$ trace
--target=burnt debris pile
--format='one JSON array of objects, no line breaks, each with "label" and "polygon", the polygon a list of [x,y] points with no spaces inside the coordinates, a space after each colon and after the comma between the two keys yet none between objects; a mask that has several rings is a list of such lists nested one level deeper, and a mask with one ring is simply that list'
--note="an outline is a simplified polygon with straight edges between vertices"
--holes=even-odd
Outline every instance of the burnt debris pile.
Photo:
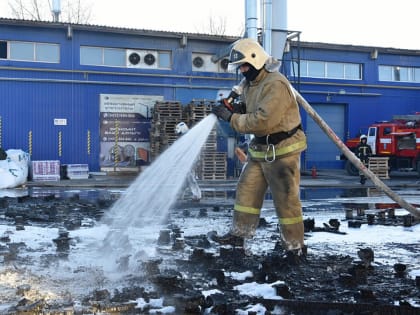
[{"label": "burnt debris pile", "polygon": [[[278,235],[275,224],[262,220],[259,229],[272,246],[263,250],[252,250],[247,246],[222,246],[211,240],[207,233],[212,227],[207,226],[198,233],[185,233],[182,225],[186,218],[202,220],[211,218],[225,220],[231,210],[201,206],[201,209],[173,208],[169,222],[156,237],[155,246],[159,257],[137,262],[139,267],[124,278],[124,284],[114,288],[99,287],[77,301],[70,296],[59,301],[30,298],[28,285],[21,285],[16,291],[16,299],[4,313],[16,314],[55,313],[78,314],[89,313],[139,314],[238,314],[289,314],[419,314],[420,294],[420,279],[408,276],[409,265],[398,263],[389,265],[375,262],[375,251],[369,247],[362,247],[351,255],[338,255],[330,247],[321,255],[316,255],[309,247],[305,258],[298,262],[290,261],[280,247],[276,246]],[[23,228],[29,224],[59,227],[59,235],[53,235],[51,241],[57,245],[58,259],[65,259],[71,252],[69,230],[81,228],[88,218],[94,222],[99,219],[112,201],[88,202],[75,197],[70,199],[50,198],[3,198],[0,204],[1,224]],[[11,244],[9,235],[0,235],[0,254],[3,264],[10,264],[19,259],[19,252],[24,249],[25,244]],[[306,238],[313,232],[331,232],[340,235],[340,221],[334,218],[318,228],[314,219],[305,220]],[[127,272],[132,258],[128,255],[120,258],[118,267]],[[412,246],[415,251],[417,244],[398,244],[398,246]]]},{"label": "burnt debris pile", "polygon": [[105,210],[109,208],[114,202],[112,199],[101,198],[94,201],[90,201],[85,199],[81,199],[79,195],[75,194],[68,198],[59,198],[53,194],[42,197],[33,197],[27,196],[14,198],[8,197],[4,197],[0,199],[0,219],[5,221],[1,223],[9,223],[14,221],[17,229],[24,229],[24,225],[44,225],[49,224],[58,227],[62,227],[68,230],[73,230],[79,228],[84,224],[88,224],[88,220],[99,220],[102,216]]}]

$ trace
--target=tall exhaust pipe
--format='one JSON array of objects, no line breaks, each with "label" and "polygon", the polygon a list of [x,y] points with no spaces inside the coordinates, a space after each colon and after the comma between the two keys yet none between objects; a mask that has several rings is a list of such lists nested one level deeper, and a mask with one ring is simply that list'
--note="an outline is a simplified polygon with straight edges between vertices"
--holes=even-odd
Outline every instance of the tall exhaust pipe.
[{"label": "tall exhaust pipe", "polygon": [[52,4],[52,8],[53,20],[55,22],[59,22],[61,11],[61,1],[59,0],[53,0]]},{"label": "tall exhaust pipe", "polygon": [[256,40],[258,39],[258,27],[257,0],[245,0],[245,10],[246,28],[246,32],[245,37],[250,38],[252,38]]},{"label": "tall exhaust pipe", "polygon": [[286,45],[287,35],[287,0],[262,0],[262,6],[261,11],[263,14],[263,45],[266,51],[270,53],[272,56],[278,60],[282,59],[284,50]]}]

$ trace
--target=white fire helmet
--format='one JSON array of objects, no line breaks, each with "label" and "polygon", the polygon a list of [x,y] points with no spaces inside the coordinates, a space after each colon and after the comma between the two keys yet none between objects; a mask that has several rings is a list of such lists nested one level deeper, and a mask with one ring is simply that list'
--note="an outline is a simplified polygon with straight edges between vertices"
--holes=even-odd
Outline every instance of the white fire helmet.
[{"label": "white fire helmet", "polygon": [[367,141],[367,136],[364,134],[362,134],[359,139],[361,141],[363,140],[361,139],[366,139]]},{"label": "white fire helmet", "polygon": [[185,122],[181,122],[177,124],[175,128],[175,133],[178,135],[182,135],[188,132],[189,130],[189,128]]},{"label": "white fire helmet", "polygon": [[252,65],[255,69],[260,70],[264,65],[270,56],[259,43],[255,40],[251,38],[245,38],[239,40],[234,43],[230,53],[230,62],[228,66],[229,70],[235,70],[244,63],[248,63]]}]

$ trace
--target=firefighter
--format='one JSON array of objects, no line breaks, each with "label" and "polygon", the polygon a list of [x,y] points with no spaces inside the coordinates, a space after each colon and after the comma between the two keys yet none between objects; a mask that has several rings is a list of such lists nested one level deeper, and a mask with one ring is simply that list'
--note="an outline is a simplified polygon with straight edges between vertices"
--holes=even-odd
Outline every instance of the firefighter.
[{"label": "firefighter", "polygon": [[[372,150],[371,146],[367,143],[367,136],[363,134],[359,137],[360,142],[356,148],[356,155],[366,167],[368,167],[369,161],[369,159],[372,154]],[[363,186],[366,182],[366,178],[362,171],[359,172],[360,178],[360,182]]]},{"label": "firefighter", "polygon": [[[201,190],[196,180],[195,176],[195,172],[192,168],[191,170],[187,176],[186,181],[187,184],[192,194],[192,200],[197,202],[201,200],[202,196]],[[185,134],[189,131],[189,128],[185,122],[179,122],[175,127],[175,133],[179,136],[181,136]]]},{"label": "firefighter", "polygon": [[304,229],[301,203],[299,195],[300,177],[300,153],[306,149],[306,137],[301,126],[301,119],[297,102],[291,84],[278,70],[280,63],[272,57],[254,39],[246,38],[234,43],[230,53],[230,62],[229,66],[238,69],[244,77],[243,92],[241,97],[246,107],[246,113],[231,112],[224,104],[213,107],[212,111],[219,119],[229,122],[231,127],[238,132],[255,135],[248,146],[248,161],[243,170],[238,181],[232,223],[229,231],[226,235],[212,237],[217,242],[223,244],[243,245],[245,240],[253,237],[256,231],[265,195],[269,186],[271,191],[278,220],[281,246],[284,250],[285,257],[295,259],[298,263],[305,257],[304,234]]}]

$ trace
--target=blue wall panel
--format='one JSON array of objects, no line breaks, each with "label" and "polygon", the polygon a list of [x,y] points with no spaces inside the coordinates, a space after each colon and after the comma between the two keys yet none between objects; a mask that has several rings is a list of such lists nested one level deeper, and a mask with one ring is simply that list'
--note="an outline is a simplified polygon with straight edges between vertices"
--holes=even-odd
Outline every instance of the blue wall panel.
[{"label": "blue wall panel", "polygon": [[[233,42],[237,38],[187,34],[187,45],[181,45],[182,34],[163,32],[153,32],[102,27],[73,25],[69,37],[66,24],[37,22],[14,23],[0,18],[0,41],[14,40],[56,43],[60,45],[60,63],[23,62],[0,58],[0,91],[2,98],[0,105],[1,129],[1,147],[31,150],[33,160],[59,160],[63,163],[88,163],[91,171],[99,170],[100,139],[99,134],[99,94],[162,95],[167,101],[178,101],[185,105],[194,100],[215,100],[219,89],[229,89],[238,82],[237,75],[230,73],[202,72],[192,71],[192,53],[217,54]],[[397,65],[411,67],[420,67],[420,54],[414,51],[380,49],[378,59],[372,59],[370,53],[373,48],[341,45],[315,44],[308,43],[300,48],[300,59],[360,63],[363,67],[362,80],[337,80],[313,78],[301,78],[299,85],[290,68],[290,60],[298,55],[295,45],[285,57],[283,67],[294,85],[310,104],[328,104],[327,109],[336,104],[346,104],[340,132],[343,141],[358,134],[360,130],[379,120],[389,120],[396,114],[412,114],[420,111],[420,83],[382,82],[378,80],[378,65]],[[138,49],[165,50],[172,52],[172,69],[166,70],[139,69],[80,65],[80,45]],[[219,150],[225,151],[228,138],[237,136],[228,125],[220,128],[223,132],[219,140]],[[321,160],[314,159],[322,165],[341,168],[339,161]],[[301,110],[304,128],[308,127],[309,117]],[[66,119],[67,125],[54,125],[54,119]],[[330,119],[331,111],[322,114]]]}]

